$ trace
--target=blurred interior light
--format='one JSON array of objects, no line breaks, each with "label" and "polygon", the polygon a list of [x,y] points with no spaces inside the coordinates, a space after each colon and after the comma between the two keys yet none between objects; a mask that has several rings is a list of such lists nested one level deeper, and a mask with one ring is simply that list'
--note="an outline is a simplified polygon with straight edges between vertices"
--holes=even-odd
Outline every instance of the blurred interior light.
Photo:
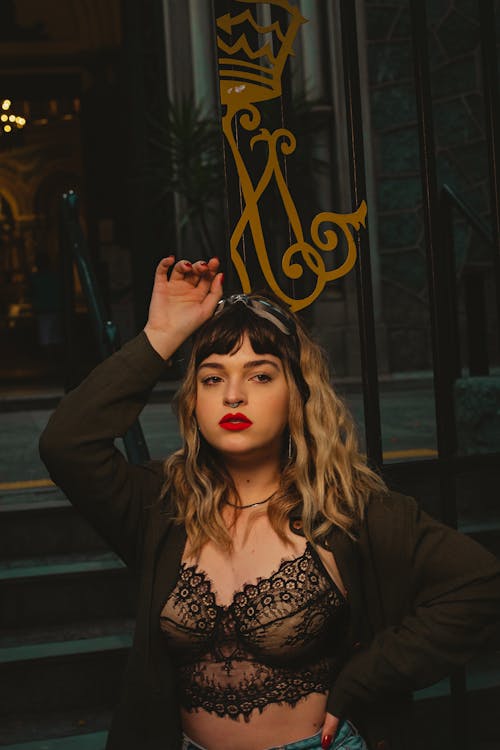
[{"label": "blurred interior light", "polygon": [[13,133],[13,126],[15,126],[15,130],[20,131],[26,124],[26,118],[13,112],[8,113],[12,105],[12,101],[9,99],[0,99],[2,113],[0,116],[1,123],[12,123],[4,125],[3,129],[0,129],[0,135],[5,134]]}]

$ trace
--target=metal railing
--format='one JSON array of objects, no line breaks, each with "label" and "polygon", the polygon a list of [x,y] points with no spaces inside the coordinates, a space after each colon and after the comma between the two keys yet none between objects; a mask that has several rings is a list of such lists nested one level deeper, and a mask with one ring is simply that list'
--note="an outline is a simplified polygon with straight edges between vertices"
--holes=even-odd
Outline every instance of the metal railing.
[{"label": "metal railing", "polygon": [[[490,0],[479,2],[483,90],[486,113],[486,134],[490,158],[490,190],[493,233],[489,233],[467,206],[448,187],[441,196],[438,187],[429,60],[426,3],[421,0],[409,0],[417,109],[430,316],[431,324],[438,459],[426,461],[410,461],[383,465],[372,289],[368,248],[359,247],[357,267],[359,326],[360,331],[367,454],[374,465],[379,465],[389,482],[411,491],[415,477],[430,476],[439,488],[440,514],[443,521],[453,526],[457,525],[457,477],[462,473],[478,473],[498,466],[498,453],[469,456],[458,456],[454,384],[461,371],[451,210],[458,210],[493,247],[492,268],[497,290],[498,325],[500,330],[500,113],[496,51],[494,2]],[[359,204],[359,195],[364,196],[363,127],[357,41],[356,2],[340,0],[343,46],[343,60],[352,192],[354,206]],[[484,272],[479,278],[478,269],[470,265],[464,283],[469,332],[469,367],[471,374],[482,374],[488,369],[487,354],[478,339],[476,327],[484,324],[485,317],[483,288]],[[470,749],[467,694],[464,670],[451,677],[451,743],[456,750]],[[368,242],[363,234],[357,238],[358,244]],[[447,204],[448,214],[442,214],[443,199]]]},{"label": "metal railing", "polygon": [[493,261],[485,263],[466,261],[460,274],[456,274],[453,223],[453,212],[459,213],[470,227],[483,239],[490,248],[495,248],[491,230],[450,186],[445,184],[441,187],[440,202],[440,213],[442,224],[442,242],[448,261],[448,270],[450,291],[451,339],[451,346],[454,351],[455,376],[460,378],[462,370],[462,360],[460,350],[459,319],[456,285],[459,275],[462,280],[464,291],[467,349],[468,355],[467,360],[469,376],[482,376],[489,375],[490,367],[487,336],[486,285],[487,279],[495,270]]},{"label": "metal railing", "polygon": [[[73,265],[76,265],[81,285],[87,304],[89,317],[98,351],[101,361],[120,349],[120,340],[118,328],[109,318],[89,254],[87,243],[79,221],[79,202],[77,194],[73,191],[69,191],[62,196],[60,207],[60,236],[64,278],[64,319],[68,372],[74,359],[75,329]],[[126,453],[130,462],[136,464],[150,460],[149,450],[140,423],[137,419],[123,438]]]}]

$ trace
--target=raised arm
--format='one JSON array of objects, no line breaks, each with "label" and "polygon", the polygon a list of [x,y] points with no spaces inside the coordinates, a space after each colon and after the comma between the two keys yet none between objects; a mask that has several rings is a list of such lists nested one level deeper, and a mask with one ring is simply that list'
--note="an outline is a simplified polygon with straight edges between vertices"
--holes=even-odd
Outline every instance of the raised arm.
[{"label": "raised arm", "polygon": [[191,333],[209,318],[222,294],[222,274],[218,273],[218,259],[193,264],[183,261],[175,263],[173,257],[162,259],[156,271],[148,322],[143,332],[98,366],[78,387],[63,398],[40,438],[40,454],[54,481],[118,554],[131,566],[137,562],[145,511],[158,496],[162,483],[161,462],[153,462],[144,466],[131,466],[114,444],[115,438],[123,436],[143,408],[152,388],[162,373],[167,360]]}]

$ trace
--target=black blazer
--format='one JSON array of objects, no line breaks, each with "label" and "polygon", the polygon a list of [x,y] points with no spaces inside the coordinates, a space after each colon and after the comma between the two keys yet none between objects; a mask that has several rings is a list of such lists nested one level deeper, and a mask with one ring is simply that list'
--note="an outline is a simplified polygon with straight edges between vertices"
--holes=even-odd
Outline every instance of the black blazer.
[{"label": "black blazer", "polygon": [[[328,699],[329,712],[353,720],[373,750],[407,750],[412,747],[411,691],[430,685],[468,661],[500,623],[500,563],[481,546],[421,512],[415,500],[395,493],[371,498],[356,541],[335,527],[322,544],[333,551],[349,597],[350,622],[342,667],[334,679]],[[164,363],[143,332],[102,364],[76,389],[63,398],[40,439],[40,453],[55,482],[136,574],[138,586],[136,629],[121,696],[108,739],[107,750],[178,750],[181,745],[181,730],[172,662],[159,626],[161,609],[176,581],[186,538],[185,529],[173,521],[168,498],[160,499],[163,477],[161,461],[142,466],[131,466],[113,444],[114,437],[123,435],[144,407],[150,391],[163,371]],[[291,529],[300,534],[300,508],[290,518]]]}]

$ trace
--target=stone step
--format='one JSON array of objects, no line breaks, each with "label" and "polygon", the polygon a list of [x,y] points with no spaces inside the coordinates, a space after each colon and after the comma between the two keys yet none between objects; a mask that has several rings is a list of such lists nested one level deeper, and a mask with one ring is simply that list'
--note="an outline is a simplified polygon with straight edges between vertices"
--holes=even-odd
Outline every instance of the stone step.
[{"label": "stone step", "polygon": [[26,726],[25,712],[36,714],[60,712],[96,707],[110,710],[118,698],[122,676],[132,639],[129,629],[125,628],[111,634],[94,637],[82,637],[63,640],[5,646],[0,648],[0,670],[2,677],[0,684],[0,727],[7,720],[11,725],[21,718]]},{"label": "stone step", "polygon": [[56,643],[66,641],[76,641],[88,638],[99,638],[118,634],[132,636],[135,622],[133,618],[118,618],[116,619],[103,619],[97,620],[89,619],[43,627],[37,626],[30,628],[24,628],[18,627],[10,629],[1,629],[0,634],[0,649],[15,648],[19,646],[30,646],[47,643]]},{"label": "stone step", "polygon": [[[469,741],[466,746],[471,750],[498,750],[500,746],[500,725],[495,720],[500,702],[500,651],[494,651],[477,658],[467,667],[466,676],[467,693],[465,708],[467,713],[469,732]],[[457,746],[452,739],[452,709],[449,680],[444,680],[415,694],[414,712],[415,746],[427,750],[440,750]]]},{"label": "stone step", "polygon": [[52,747],[52,743],[56,743],[53,748],[65,748],[65,742],[72,748],[71,742],[77,748],[80,740],[84,748],[103,749],[112,718],[112,709],[85,706],[65,711],[45,711],[37,713],[31,712],[28,707],[22,714],[3,717],[0,723],[0,746],[4,750],[5,746],[22,749],[25,744],[32,744],[37,748]]},{"label": "stone step", "polygon": [[[496,692],[500,690],[500,650],[496,649],[480,655],[473,660],[466,668],[466,679],[467,691],[470,693],[486,692],[491,690]],[[414,697],[417,702],[442,698],[447,698],[450,694],[450,683],[449,679],[445,679],[427,688],[415,692]]]},{"label": "stone step", "polygon": [[123,563],[111,552],[82,555],[62,555],[4,561],[0,562],[0,586],[2,605],[0,612],[0,629],[40,627],[91,619],[130,617],[134,610],[134,596],[131,578]]},{"label": "stone step", "polygon": [[106,546],[100,537],[73,507],[57,487],[37,488],[30,491],[13,491],[0,494],[0,561],[15,557],[19,557],[105,550]]},{"label": "stone step", "polygon": [[107,732],[96,732],[73,736],[68,736],[44,740],[38,740],[13,744],[2,746],[3,750],[105,750],[105,746],[107,738]]}]

